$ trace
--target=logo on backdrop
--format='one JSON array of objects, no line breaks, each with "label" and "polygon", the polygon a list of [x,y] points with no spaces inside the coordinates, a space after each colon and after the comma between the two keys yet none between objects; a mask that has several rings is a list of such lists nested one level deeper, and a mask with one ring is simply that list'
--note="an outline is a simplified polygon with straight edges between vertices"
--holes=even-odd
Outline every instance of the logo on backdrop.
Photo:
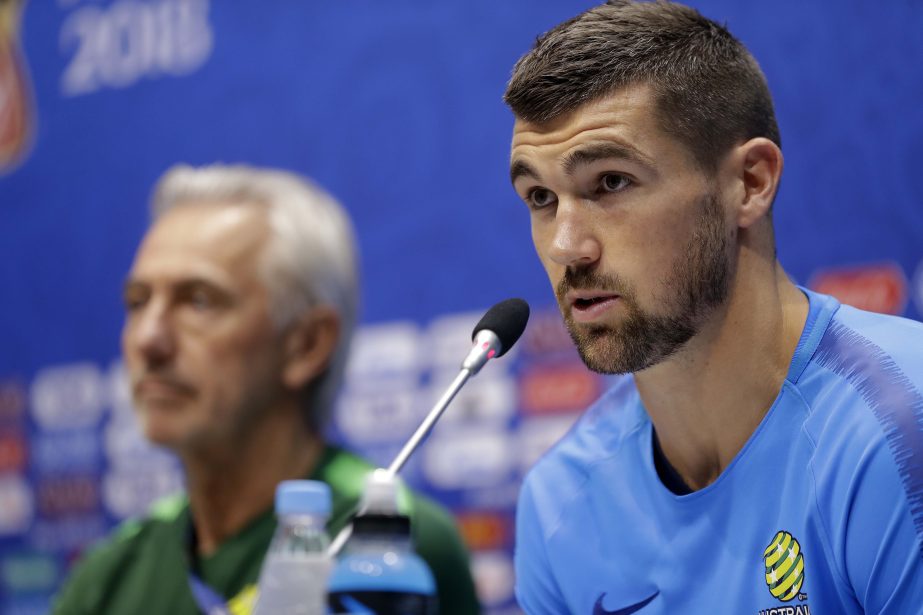
[{"label": "logo on backdrop", "polygon": [[818,292],[834,296],[842,303],[865,310],[888,314],[902,314],[906,306],[907,296],[907,281],[903,270],[896,262],[883,263],[823,270],[812,275],[809,287]]},{"label": "logo on backdrop", "polygon": [[29,93],[30,89],[28,72],[20,44],[20,34],[23,0],[0,0],[0,173],[10,170],[24,158],[31,136],[31,120],[34,112]]},{"label": "logo on backdrop", "polygon": [[105,2],[98,0],[70,0],[66,3],[68,12],[62,22],[60,37],[61,50],[67,57],[60,81],[60,92],[67,97],[80,96],[106,90],[127,88],[141,81],[189,75],[201,68],[211,56],[214,45],[214,33],[210,19],[210,0],[120,0]]},{"label": "logo on backdrop", "polygon": [[525,371],[520,382],[520,401],[523,413],[529,415],[558,414],[580,412],[594,402],[600,395],[603,383],[600,377],[587,369],[582,362],[550,366],[541,366]]},{"label": "logo on backdrop", "polygon": [[34,516],[34,503],[32,491],[23,477],[15,475],[0,476],[0,537],[22,533],[29,528]]},{"label": "logo on backdrop", "polygon": [[501,606],[514,599],[514,572],[512,558],[507,552],[499,550],[478,551],[472,552],[471,565],[480,600],[487,609]]},{"label": "logo on backdrop", "polygon": [[923,318],[923,260],[921,260],[916,269],[913,280],[913,296],[917,311],[921,318]]}]

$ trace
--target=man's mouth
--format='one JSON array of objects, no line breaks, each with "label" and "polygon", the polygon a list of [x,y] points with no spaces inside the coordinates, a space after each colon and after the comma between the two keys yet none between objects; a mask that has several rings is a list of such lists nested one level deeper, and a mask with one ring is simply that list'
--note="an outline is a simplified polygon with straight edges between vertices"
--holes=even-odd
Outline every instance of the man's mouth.
[{"label": "man's mouth", "polygon": [[573,291],[567,294],[568,303],[570,304],[572,317],[579,322],[588,322],[593,321],[603,316],[603,314],[618,303],[620,298],[618,294],[596,291]]},{"label": "man's mouth", "polygon": [[193,392],[192,387],[174,378],[145,376],[139,379],[134,386],[134,393],[137,398],[170,398],[182,396],[190,396]]},{"label": "man's mouth", "polygon": [[576,309],[583,310],[590,308],[592,306],[606,301],[615,298],[614,296],[598,296],[600,297],[584,298],[579,298],[574,300],[573,304]]}]

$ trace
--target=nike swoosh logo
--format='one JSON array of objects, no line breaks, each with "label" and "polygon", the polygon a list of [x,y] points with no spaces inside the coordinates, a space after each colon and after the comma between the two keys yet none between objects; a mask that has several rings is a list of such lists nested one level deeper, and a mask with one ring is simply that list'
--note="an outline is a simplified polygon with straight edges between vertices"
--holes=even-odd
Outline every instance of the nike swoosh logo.
[{"label": "nike swoosh logo", "polygon": [[620,609],[614,610],[607,610],[602,604],[605,596],[605,592],[600,595],[594,606],[593,615],[630,615],[642,609],[657,597],[660,593],[658,589],[654,594],[642,601]]}]

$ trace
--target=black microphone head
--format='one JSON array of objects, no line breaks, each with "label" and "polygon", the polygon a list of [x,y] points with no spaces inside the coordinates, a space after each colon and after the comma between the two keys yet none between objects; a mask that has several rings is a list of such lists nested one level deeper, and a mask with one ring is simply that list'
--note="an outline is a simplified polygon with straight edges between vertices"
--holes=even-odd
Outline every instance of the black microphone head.
[{"label": "black microphone head", "polygon": [[508,349],[512,347],[522,334],[528,321],[530,310],[528,305],[524,300],[517,298],[510,298],[496,304],[487,311],[474,328],[472,335],[473,340],[481,330],[487,330],[496,334],[500,341],[501,346],[500,351],[496,356],[501,356],[506,353]]}]

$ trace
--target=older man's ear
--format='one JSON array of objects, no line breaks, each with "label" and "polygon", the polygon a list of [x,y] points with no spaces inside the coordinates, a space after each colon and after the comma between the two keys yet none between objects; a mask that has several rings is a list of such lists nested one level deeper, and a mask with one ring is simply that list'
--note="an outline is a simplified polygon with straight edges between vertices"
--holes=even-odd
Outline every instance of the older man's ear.
[{"label": "older man's ear", "polygon": [[284,384],[291,389],[300,390],[324,371],[330,363],[340,338],[341,318],[333,308],[321,305],[313,308],[289,327],[286,333],[285,348],[285,363],[282,374]]}]

